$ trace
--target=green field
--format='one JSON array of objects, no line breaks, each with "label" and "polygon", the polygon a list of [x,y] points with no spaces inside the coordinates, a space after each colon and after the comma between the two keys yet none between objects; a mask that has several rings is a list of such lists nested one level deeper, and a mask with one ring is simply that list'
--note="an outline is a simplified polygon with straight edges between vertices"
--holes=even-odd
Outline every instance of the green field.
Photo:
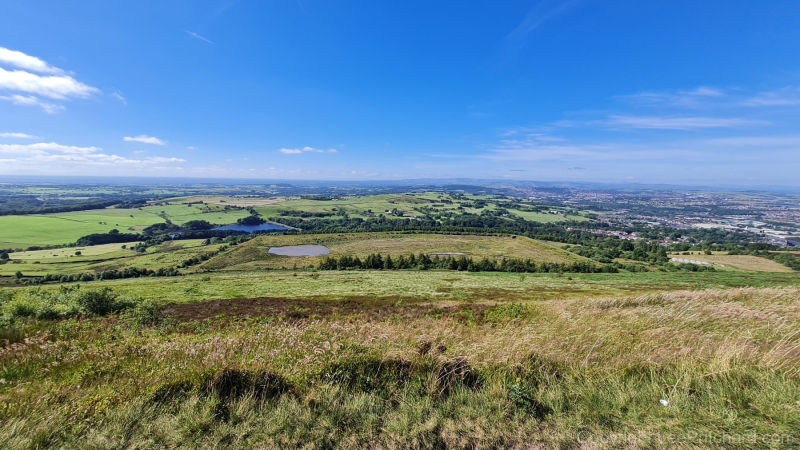
[{"label": "green field", "polygon": [[[0,248],[27,248],[31,246],[63,245],[74,242],[82,236],[95,233],[106,233],[114,228],[122,232],[137,232],[150,225],[168,220],[179,225],[191,220],[204,220],[219,225],[235,223],[237,219],[248,216],[249,212],[240,208],[253,207],[264,217],[280,217],[280,211],[334,214],[334,219],[338,214],[345,213],[352,218],[368,218],[382,214],[391,219],[423,216],[427,213],[440,214],[468,213],[479,214],[484,210],[493,211],[506,200],[494,199],[490,196],[468,196],[458,199],[446,194],[427,193],[423,194],[348,196],[333,200],[315,200],[286,197],[274,198],[261,197],[249,198],[218,196],[192,196],[168,198],[140,208],[128,209],[119,209],[111,207],[105,209],[64,213],[15,216],[0,216]],[[569,220],[587,220],[585,216],[577,215],[564,216],[547,212],[520,211],[512,208],[509,213],[529,220],[548,223]],[[488,202],[484,208],[461,207],[475,202],[481,199]],[[390,215],[385,212],[394,210],[398,212]],[[565,209],[553,207],[553,212]],[[443,199],[452,202],[443,204]]]},{"label": "green field", "polygon": [[[312,213],[323,213],[336,214],[344,211],[351,217],[367,218],[383,214],[390,218],[423,216],[427,212],[464,212],[480,214],[483,209],[492,210],[498,209],[495,202],[502,203],[506,200],[498,200],[490,196],[465,195],[463,199],[457,199],[447,194],[426,193],[422,194],[391,194],[364,196],[347,196],[331,200],[321,200],[290,198],[258,199],[242,199],[218,197],[192,197],[174,199],[180,201],[204,201],[209,204],[252,206],[264,217],[280,217],[280,211],[302,211]],[[546,212],[532,212],[509,209],[510,213],[529,220],[541,222],[554,222],[568,220],[587,220],[585,216],[575,215],[567,217]],[[490,201],[485,208],[459,207],[473,202],[477,200]],[[400,212],[402,216],[385,214],[394,210]],[[553,210],[563,211],[563,208],[552,207]]]},{"label": "green field", "polygon": [[[442,271],[260,271],[201,273],[175,278],[139,278],[87,283],[93,287],[108,286],[119,292],[132,295],[146,293],[147,297],[165,303],[191,303],[214,299],[267,297],[296,299],[309,298],[325,298],[333,300],[343,300],[349,298],[381,298],[390,297],[416,299],[503,302],[522,300],[546,300],[617,297],[683,290],[719,289],[745,287],[773,287],[800,286],[800,278],[795,274],[776,273],[772,274],[736,272],[679,273],[573,274],[560,276],[551,274],[477,273]],[[59,289],[59,286],[46,286],[42,289]]]},{"label": "green field", "polygon": [[575,275],[396,271],[319,272],[259,271],[200,274],[170,279],[147,278],[85,283],[77,291],[55,287],[0,289],[0,311],[7,315],[56,305],[56,312],[81,307],[80,294],[104,287],[139,306],[108,317],[87,316],[58,320],[17,317],[1,331],[10,344],[0,347],[0,439],[6,448],[476,448],[614,448],[656,448],[708,448],[701,436],[767,436],[767,444],[751,448],[793,448],[800,444],[796,431],[800,426],[800,313],[796,306],[800,282],[796,275],[736,272]]},{"label": "green field", "polygon": [[[221,245],[202,245],[203,239],[168,241],[160,245],[149,247],[144,254],[137,253],[130,249],[135,243],[125,244],[128,249],[122,249],[122,244],[108,244],[104,245],[18,252],[12,253],[10,262],[0,266],[0,276],[12,276],[18,271],[27,276],[41,276],[49,274],[69,275],[88,272],[93,273],[111,269],[122,269],[126,267],[132,267],[152,269],[165,268],[178,264],[191,257],[218,249]],[[75,251],[80,251],[81,255],[75,255]]]},{"label": "green field", "polygon": [[106,233],[112,229],[117,229],[121,232],[141,231],[144,227],[157,223],[163,223],[166,218],[179,225],[190,220],[204,220],[217,224],[226,224],[235,223],[237,219],[248,216],[249,212],[241,210],[225,210],[217,206],[169,204],[171,205],[149,206],[139,209],[121,209],[109,208],[98,210],[40,215],[8,216],[0,216],[0,248],[25,248],[33,246],[55,245],[72,243],[82,236],[94,233]]},{"label": "green field", "polygon": [[762,272],[793,272],[790,268],[779,263],[765,258],[749,255],[729,255],[723,252],[710,255],[701,254],[697,251],[693,255],[684,255],[677,253],[669,255],[672,257],[707,262],[714,265],[717,270],[736,270]]},{"label": "green field", "polygon": [[452,235],[393,233],[359,233],[355,234],[341,234],[270,236],[258,237],[236,249],[219,256],[205,263],[202,267],[207,269],[248,270],[263,268],[289,268],[297,265],[302,267],[318,264],[323,257],[291,257],[268,254],[269,247],[310,244],[323,245],[329,248],[331,256],[349,255],[363,257],[375,252],[393,256],[424,253],[431,255],[443,255],[497,258],[503,257],[522,258],[530,258],[539,261],[567,263],[586,259],[549,243],[535,241],[525,237]]},{"label": "green field", "polygon": [[[765,258],[735,255],[674,255],[690,259],[710,258],[727,269],[713,272],[669,272],[658,266],[646,266],[650,271],[594,274],[477,272],[446,270],[316,270],[322,257],[290,257],[268,254],[270,247],[305,244],[325,245],[333,256],[434,254],[493,259],[524,258],[553,263],[587,262],[558,243],[515,237],[390,232],[274,235],[258,236],[244,242],[196,239],[156,242],[140,254],[119,244],[14,252],[0,268],[0,441],[3,448],[306,448],[310,449],[411,448],[526,448],[657,449],[714,447],[722,439],[725,448],[800,448],[800,276]],[[64,244],[90,232],[137,230],[151,223],[200,219],[229,224],[255,206],[265,217],[286,209],[356,215],[395,208],[407,215],[456,211],[460,202],[489,201],[483,209],[502,209],[490,196],[449,197],[430,193],[321,200],[212,197],[173,198],[138,209],[117,209],[34,216],[0,217],[0,225],[31,226],[27,234],[15,228],[2,246],[44,245],[42,236]],[[21,286],[33,277],[47,274],[76,275],[130,267],[152,269],[182,267],[179,275]],[[183,261],[219,251],[214,257],[182,268]],[[562,215],[537,212],[545,219],[566,220]]]}]

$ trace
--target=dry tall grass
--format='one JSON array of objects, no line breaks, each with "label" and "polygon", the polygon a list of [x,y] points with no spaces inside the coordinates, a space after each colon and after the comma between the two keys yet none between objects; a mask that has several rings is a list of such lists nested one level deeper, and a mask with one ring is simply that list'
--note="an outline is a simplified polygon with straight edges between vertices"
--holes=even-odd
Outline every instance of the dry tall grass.
[{"label": "dry tall grass", "polygon": [[166,323],[156,327],[137,327],[125,318],[26,323],[25,340],[0,348],[0,440],[9,448],[65,447],[70,448],[497,448],[665,448],[684,447],[779,448],[800,446],[800,294],[797,288],[742,288],[725,290],[683,291],[640,296],[496,303],[492,300],[462,302],[459,307],[411,317],[402,313],[373,315],[363,309],[323,316],[308,310],[301,320],[289,315],[243,319],[224,317],[197,323]]}]

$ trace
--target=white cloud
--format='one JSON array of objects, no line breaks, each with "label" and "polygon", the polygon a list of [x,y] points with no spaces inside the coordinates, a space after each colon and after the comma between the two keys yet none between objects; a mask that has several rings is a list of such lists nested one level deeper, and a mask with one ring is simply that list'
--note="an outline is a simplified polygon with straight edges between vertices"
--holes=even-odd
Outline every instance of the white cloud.
[{"label": "white cloud", "polygon": [[215,43],[204,37],[194,32],[184,30],[188,35],[196,39],[201,40],[210,44],[215,45]]},{"label": "white cloud", "polygon": [[705,86],[701,86],[694,89],[686,91],[659,92],[649,91],[642,92],[635,94],[615,96],[615,99],[622,100],[632,104],[644,106],[665,106],[695,108],[707,105],[715,99],[720,99],[727,96],[722,91]]},{"label": "white cloud", "polygon": [[38,155],[47,154],[51,152],[57,152],[67,154],[85,154],[94,153],[102,149],[95,147],[88,147],[66,146],[52,142],[50,143],[20,144],[0,144],[0,153]]},{"label": "white cloud", "polygon": [[684,95],[688,95],[710,97],[720,97],[724,95],[721,91],[705,86],[701,86],[689,91],[681,91],[680,94]]},{"label": "white cloud", "polygon": [[[318,149],[311,147],[305,147],[301,148],[291,149],[286,148],[282,148],[278,150],[280,152],[284,154],[291,155],[301,154],[306,153],[325,153],[325,150]],[[330,149],[326,151],[329,153],[338,153],[338,150],[334,149]]]},{"label": "white cloud", "polygon": [[10,96],[0,96],[0,98],[11,102],[16,105],[29,106],[34,106],[42,108],[43,111],[49,114],[55,114],[62,111],[66,108],[61,105],[44,101],[34,96],[26,96],[15,94]]},{"label": "white cloud", "polygon": [[11,159],[3,159],[2,172],[7,173],[22,171],[29,173],[63,173],[67,170],[74,171],[84,171],[89,167],[124,168],[154,167],[152,165],[181,163],[186,161],[184,159],[172,157],[157,156],[138,159],[103,153],[101,148],[92,146],[88,147],[71,146],[50,142],[21,145],[17,144],[0,144],[0,154],[12,155]]},{"label": "white cloud", "polygon": [[724,138],[712,139],[707,141],[713,145],[722,146],[731,146],[738,147],[742,146],[757,147],[800,147],[800,136],[758,136],[756,137],[744,137]]},{"label": "white cloud", "polygon": [[39,137],[35,136],[24,133],[4,132],[5,133],[0,133],[0,137],[5,138],[27,139],[32,139],[37,138]]},{"label": "white cloud", "polygon": [[57,75],[43,76],[20,70],[16,70],[8,71],[0,67],[0,89],[38,95],[55,99],[63,100],[71,97],[80,98],[86,98],[100,90],[82,83],[67,75]]},{"label": "white cloud", "polygon": [[0,47],[0,66],[16,68],[12,70],[0,67],[0,91],[7,91],[10,95],[0,97],[17,105],[41,107],[46,113],[54,114],[65,109],[62,105],[42,100],[41,97],[62,101],[77,98],[86,98],[100,91],[96,88],[80,82],[61,69],[51,66],[41,59],[16,51]]},{"label": "white cloud", "polygon": [[127,105],[127,102],[125,98],[120,94],[116,92],[112,92],[114,93],[111,93],[111,96],[115,98],[125,105]]},{"label": "white cloud", "polygon": [[506,37],[506,41],[518,42],[523,41],[528,35],[542,25],[544,22],[578,4],[579,0],[542,0],[535,5],[528,13],[521,23]]},{"label": "white cloud", "polygon": [[154,145],[165,145],[165,142],[155,137],[145,135],[141,135],[136,137],[124,137],[123,140],[127,142],[136,142]]},{"label": "white cloud", "polygon": [[605,123],[613,127],[646,129],[683,130],[687,130],[713,128],[728,128],[766,124],[762,121],[754,121],[735,118],[690,117],[668,117],[646,116],[619,116],[611,116]]},{"label": "white cloud", "polygon": [[62,74],[63,70],[49,65],[44,61],[36,57],[30,56],[22,52],[11,50],[0,46],[0,62],[9,65],[19,68],[35,72],[49,74]]},{"label": "white cloud", "polygon": [[787,87],[776,91],[767,92],[763,92],[753,97],[742,102],[743,105],[748,106],[789,106],[800,105],[800,89]]}]

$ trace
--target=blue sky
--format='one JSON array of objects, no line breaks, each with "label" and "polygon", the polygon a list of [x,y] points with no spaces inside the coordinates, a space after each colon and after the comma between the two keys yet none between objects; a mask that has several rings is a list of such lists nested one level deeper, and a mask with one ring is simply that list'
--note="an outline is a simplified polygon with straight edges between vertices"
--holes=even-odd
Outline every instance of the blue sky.
[{"label": "blue sky", "polygon": [[636,2],[612,0],[476,1],[360,1],[278,0],[84,1],[0,0],[0,174],[162,176],[329,180],[344,179],[472,178],[726,185],[800,185],[800,1],[686,1]]}]

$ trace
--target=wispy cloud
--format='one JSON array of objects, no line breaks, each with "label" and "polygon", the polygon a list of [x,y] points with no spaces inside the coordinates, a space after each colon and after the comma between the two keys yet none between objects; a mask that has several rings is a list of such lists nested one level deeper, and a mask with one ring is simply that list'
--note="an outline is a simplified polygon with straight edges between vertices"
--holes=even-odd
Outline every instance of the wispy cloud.
[{"label": "wispy cloud", "polygon": [[580,0],[542,0],[530,10],[521,23],[510,33],[506,37],[506,42],[510,45],[518,49],[525,45],[528,35],[540,27],[543,23],[557,15],[564,12],[580,3]]},{"label": "wispy cloud", "polygon": [[327,150],[327,151],[310,147],[305,147],[301,148],[296,148],[292,149],[288,148],[282,148],[278,150],[281,153],[289,155],[297,155],[307,153],[338,153],[338,150],[333,148]]},{"label": "wispy cloud", "polygon": [[27,96],[15,94],[10,96],[0,96],[0,99],[6,100],[16,105],[27,106],[33,106],[42,108],[43,111],[49,114],[55,114],[67,109],[62,105],[48,102],[34,96]]},{"label": "wispy cloud", "polygon": [[64,70],[51,66],[44,61],[36,57],[28,55],[22,52],[0,47],[0,63],[30,71],[47,74],[63,74]]},{"label": "wispy cloud", "polygon": [[122,104],[127,105],[127,101],[126,100],[120,93],[116,92],[112,92],[111,95],[113,97],[122,103]]},{"label": "wispy cloud", "polygon": [[644,106],[661,106],[684,107],[694,108],[705,105],[711,101],[717,101],[727,96],[722,90],[701,86],[691,90],[674,91],[670,92],[666,91],[647,91],[634,94],[616,96],[615,99],[624,101],[635,105]]},{"label": "wispy cloud", "polygon": [[800,105],[800,89],[791,87],[787,87],[776,91],[763,92],[751,98],[745,100],[741,103],[746,106],[760,106],[764,107],[775,106],[791,106]]},{"label": "wispy cloud", "polygon": [[768,122],[741,119],[737,118],[692,117],[667,117],[645,116],[630,116],[619,115],[612,116],[604,122],[609,126],[623,128],[650,129],[675,130],[688,130],[714,128],[729,128],[746,126],[763,125]]},{"label": "wispy cloud", "polygon": [[194,38],[205,42],[213,45],[217,45],[215,43],[208,39],[194,32],[190,31],[184,30],[188,35]]},{"label": "wispy cloud", "polygon": [[741,137],[723,138],[711,139],[707,142],[716,146],[743,147],[752,147],[756,148],[765,147],[791,147],[800,148],[800,136],[751,136],[749,137]]},{"label": "wispy cloud", "polygon": [[165,145],[165,142],[155,137],[144,135],[133,137],[124,137],[123,140],[127,142],[135,142],[154,145]]},{"label": "wispy cloud", "polygon": [[148,167],[158,164],[170,164],[186,162],[180,158],[159,156],[137,159],[103,153],[102,149],[94,146],[85,147],[65,145],[51,142],[50,143],[20,144],[0,144],[0,154],[12,156],[3,160],[3,172],[8,173],[18,170],[26,170],[39,173],[51,170],[62,173],[69,167],[82,169],[87,166],[126,167]]},{"label": "wispy cloud", "polygon": [[0,144],[0,153],[39,155],[51,152],[56,152],[66,154],[87,154],[96,152],[101,149],[97,147],[89,147],[67,146],[55,143],[54,141],[49,143],[21,144]]},{"label": "wispy cloud", "polygon": [[[0,47],[0,91],[7,91],[10,95],[0,97],[16,105],[41,107],[47,113],[56,113],[65,109],[63,105],[51,102],[52,100],[65,100],[79,98],[86,98],[101,91],[95,88],[79,81],[61,69],[50,65],[38,58],[21,52]],[[43,101],[41,97],[49,98],[51,101]],[[1,66],[14,68],[9,70]]]},{"label": "wispy cloud", "polygon": [[44,76],[20,70],[16,70],[8,71],[0,67],[0,89],[22,92],[62,100],[69,98],[85,98],[100,91],[95,88],[82,83],[67,75],[58,75]]},{"label": "wispy cloud", "polygon": [[25,133],[9,132],[3,132],[5,133],[0,133],[0,137],[5,138],[27,139],[34,139],[39,137],[32,135],[30,135]]}]

